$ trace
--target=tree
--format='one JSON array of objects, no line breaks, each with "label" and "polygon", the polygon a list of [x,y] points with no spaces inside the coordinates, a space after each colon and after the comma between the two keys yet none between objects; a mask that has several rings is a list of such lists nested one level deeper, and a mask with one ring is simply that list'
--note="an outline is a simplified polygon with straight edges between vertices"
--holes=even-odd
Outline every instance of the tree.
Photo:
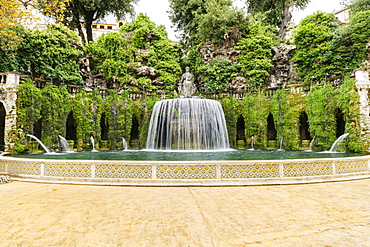
[{"label": "tree", "polygon": [[209,40],[215,43],[221,43],[224,39],[226,31],[239,27],[244,23],[244,13],[233,8],[231,0],[170,0],[170,19],[176,28],[181,34],[181,41],[188,46],[192,46]]},{"label": "tree", "polygon": [[[71,0],[67,6],[67,12],[65,12],[65,22],[73,29],[77,28],[81,37],[83,42],[89,41],[87,42],[93,41],[92,30],[92,26],[93,22],[103,18],[110,14],[112,14],[119,19],[123,19],[126,14],[134,14],[134,9],[133,4],[139,0],[104,0],[100,1],[88,0]],[[86,30],[86,39],[82,30],[83,24]]]},{"label": "tree", "polygon": [[327,14],[322,12],[318,12],[315,14],[307,17],[302,20],[295,31],[293,38],[296,46],[296,51],[293,56],[292,60],[297,66],[298,75],[306,82],[310,81],[312,77],[323,78],[328,72],[332,61],[328,60],[326,56],[329,48],[331,46],[334,35],[334,33],[338,26],[334,14]]},{"label": "tree", "polygon": [[45,15],[52,16],[57,18],[63,13],[65,9],[65,5],[67,0],[14,0],[0,0],[0,49],[5,51],[12,50],[17,47],[21,37],[20,32],[22,31],[21,26],[26,25],[33,22],[33,21],[38,18],[33,15],[32,9],[39,11]]},{"label": "tree", "polygon": [[271,24],[280,26],[279,31],[279,36],[282,40],[285,36],[287,27],[291,21],[292,15],[290,11],[291,8],[297,8],[302,9],[306,7],[310,0],[283,0],[279,1],[273,0],[246,0],[246,5],[247,3],[249,13],[257,13],[261,12],[265,13],[268,17],[267,19],[271,21],[270,25]]}]

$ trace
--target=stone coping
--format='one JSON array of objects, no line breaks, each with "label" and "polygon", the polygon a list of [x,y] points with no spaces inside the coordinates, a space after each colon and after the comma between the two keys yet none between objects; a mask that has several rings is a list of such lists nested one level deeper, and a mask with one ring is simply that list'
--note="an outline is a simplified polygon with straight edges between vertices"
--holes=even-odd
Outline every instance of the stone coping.
[{"label": "stone coping", "polygon": [[366,156],[339,158],[272,160],[212,161],[161,161],[79,160],[33,159],[9,157],[3,156],[0,160],[0,173],[9,174],[13,180],[55,183],[82,184],[107,185],[148,186],[237,186],[311,183],[370,178],[370,156]]}]

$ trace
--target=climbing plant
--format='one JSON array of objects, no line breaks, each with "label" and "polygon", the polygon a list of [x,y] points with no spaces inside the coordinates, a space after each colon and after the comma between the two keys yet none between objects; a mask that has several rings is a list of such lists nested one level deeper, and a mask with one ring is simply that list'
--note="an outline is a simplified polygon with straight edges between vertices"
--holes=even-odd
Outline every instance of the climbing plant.
[{"label": "climbing plant", "polygon": [[178,49],[168,38],[165,30],[163,26],[156,26],[145,14],[140,14],[135,20],[122,26],[119,33],[113,33],[104,35],[94,42],[90,42],[85,48],[86,52],[93,56],[93,64],[95,71],[102,69],[106,79],[114,82],[119,87],[129,87],[136,90],[145,88],[146,90],[153,89],[169,90],[174,86],[179,79],[181,72]]},{"label": "climbing plant", "polygon": [[111,150],[122,149],[122,138],[129,142],[130,140],[130,134],[131,132],[133,111],[132,100],[128,96],[128,91],[124,92],[122,95],[118,95],[117,90],[110,90],[109,95],[106,99],[104,105],[104,110],[106,117],[107,125],[109,126],[108,137],[110,148]]},{"label": "climbing plant", "polygon": [[70,96],[65,86],[59,87],[53,87],[52,83],[47,83],[41,91],[41,108],[42,130],[42,142],[48,146],[59,143],[58,135],[65,136],[66,132],[66,123],[68,115],[71,109],[71,103]]},{"label": "climbing plant", "polygon": [[260,143],[262,147],[266,148],[267,144],[267,118],[270,111],[271,106],[269,102],[269,99],[262,94],[257,94],[248,92],[244,97],[242,103],[242,107],[241,112],[244,119],[245,125],[245,136],[247,139],[253,136],[256,143]]},{"label": "climbing plant", "polygon": [[234,97],[224,97],[226,98],[222,98],[221,103],[224,113],[228,132],[229,140],[230,143],[232,147],[236,147],[237,145],[237,121],[240,114],[239,111],[239,101]]},{"label": "climbing plant", "polygon": [[94,139],[94,143],[96,143],[96,147],[98,147],[98,144],[101,138],[101,126],[102,104],[102,99],[98,89],[94,89],[89,95],[82,89],[76,96],[73,102],[73,111],[75,123],[76,123],[77,147],[80,150],[88,148],[90,145],[90,141],[91,135]]},{"label": "climbing plant", "polygon": [[300,135],[299,134],[299,118],[301,111],[301,102],[302,98],[298,95],[290,94],[283,90],[277,90],[275,95],[273,96],[271,104],[272,104],[272,113],[274,118],[275,126],[277,133],[277,140],[280,141],[283,137],[284,143],[284,149],[294,150],[298,150],[299,148]]},{"label": "climbing plant", "polygon": [[308,93],[307,98],[307,114],[310,127],[310,132],[312,136],[316,135],[319,143],[323,149],[329,149],[331,145],[336,139],[336,118],[335,113],[338,103],[338,94],[335,89],[331,85],[326,85],[321,88],[315,87]]},{"label": "climbing plant", "polygon": [[345,133],[349,133],[348,149],[355,152],[360,152],[364,151],[367,147],[365,145],[364,140],[360,137],[361,131],[360,121],[359,96],[356,89],[355,85],[355,81],[348,78],[344,81],[344,84],[340,87],[339,92],[338,106],[339,106],[344,115],[345,123]]}]

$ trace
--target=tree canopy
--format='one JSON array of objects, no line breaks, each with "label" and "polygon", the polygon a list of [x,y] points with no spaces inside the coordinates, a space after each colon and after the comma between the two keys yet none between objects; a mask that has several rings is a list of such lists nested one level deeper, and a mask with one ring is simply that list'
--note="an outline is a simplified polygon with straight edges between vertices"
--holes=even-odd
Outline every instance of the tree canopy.
[{"label": "tree canopy", "polygon": [[270,22],[270,24],[280,26],[279,31],[279,37],[283,39],[285,37],[287,25],[288,25],[292,17],[291,11],[290,13],[291,8],[295,8],[304,9],[311,0],[282,0],[278,1],[272,0],[246,0],[246,5],[247,3],[249,13],[263,13],[267,15],[266,20]]},{"label": "tree canopy", "polygon": [[[139,0],[111,0],[109,1],[105,0],[101,1],[87,0],[70,0],[67,6],[67,10],[64,15],[65,19],[65,23],[69,25],[73,29],[78,29],[83,42],[93,41],[92,29],[92,25],[94,21],[100,20],[107,16],[107,15],[112,14],[118,19],[122,19],[128,14],[134,14],[134,9],[133,4]],[[86,31],[86,39],[82,28],[85,27]]]}]

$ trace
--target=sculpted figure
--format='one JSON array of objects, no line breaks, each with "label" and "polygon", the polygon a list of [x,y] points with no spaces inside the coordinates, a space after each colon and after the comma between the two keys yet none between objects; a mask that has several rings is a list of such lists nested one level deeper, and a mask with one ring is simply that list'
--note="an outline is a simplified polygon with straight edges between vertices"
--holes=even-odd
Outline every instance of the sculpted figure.
[{"label": "sculpted figure", "polygon": [[186,71],[182,76],[180,80],[179,87],[179,93],[185,96],[186,97],[190,97],[195,91],[194,79],[194,75],[189,72],[190,68],[188,67],[186,67]]}]

